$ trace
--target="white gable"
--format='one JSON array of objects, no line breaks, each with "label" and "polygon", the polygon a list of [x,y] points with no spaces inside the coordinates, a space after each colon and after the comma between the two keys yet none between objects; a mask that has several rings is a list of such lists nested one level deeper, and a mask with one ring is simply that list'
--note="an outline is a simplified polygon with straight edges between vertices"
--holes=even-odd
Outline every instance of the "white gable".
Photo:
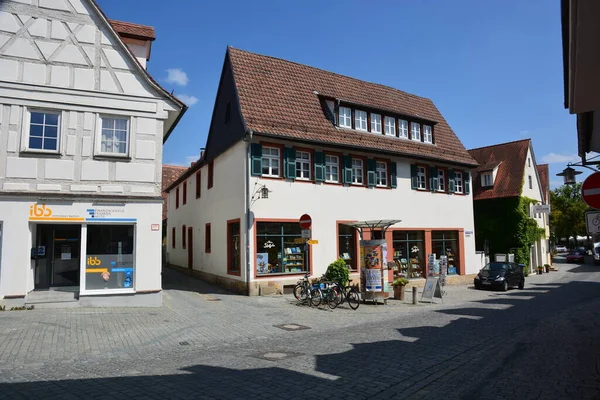
[{"label": "white gable", "polygon": [[[15,1],[2,0],[3,7],[0,13],[0,61],[4,60],[8,68],[0,68],[0,81],[13,81],[69,88],[155,97],[158,93],[146,80],[131,57],[106,25],[99,26],[102,17],[94,15],[95,10],[88,0],[39,0],[32,2],[27,0]],[[14,63],[17,72],[15,77]]]}]

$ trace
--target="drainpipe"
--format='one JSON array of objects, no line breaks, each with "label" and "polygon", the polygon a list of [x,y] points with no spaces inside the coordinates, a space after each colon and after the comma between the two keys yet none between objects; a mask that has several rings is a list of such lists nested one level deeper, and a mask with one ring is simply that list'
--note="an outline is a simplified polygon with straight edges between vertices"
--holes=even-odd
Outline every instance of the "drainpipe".
[{"label": "drainpipe", "polygon": [[246,142],[245,173],[245,187],[246,209],[246,225],[245,234],[246,256],[246,273],[247,295],[250,296],[251,283],[250,278],[250,271],[251,267],[250,260],[250,226],[251,222],[250,205],[250,142],[253,133],[252,130],[248,130],[244,138]]}]

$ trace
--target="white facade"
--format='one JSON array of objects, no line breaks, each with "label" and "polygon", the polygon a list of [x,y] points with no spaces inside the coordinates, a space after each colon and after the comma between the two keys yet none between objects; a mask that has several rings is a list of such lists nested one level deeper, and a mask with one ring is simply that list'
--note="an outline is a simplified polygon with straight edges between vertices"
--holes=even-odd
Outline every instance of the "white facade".
[{"label": "white facade", "polygon": [[[297,227],[300,216],[306,213],[312,217],[312,237],[319,243],[310,246],[310,269],[312,277],[318,277],[325,273],[327,266],[343,253],[338,247],[338,224],[343,222],[398,218],[401,222],[391,227],[386,238],[388,245],[388,262],[394,259],[393,230],[421,232],[424,237],[420,256],[426,258],[425,251],[432,252],[431,235],[441,231],[456,232],[460,263],[457,269],[459,274],[473,274],[481,268],[481,261],[475,252],[474,220],[471,194],[453,194],[411,189],[411,159],[389,158],[389,163],[397,163],[397,188],[372,188],[358,186],[250,176],[249,143],[241,141],[214,160],[214,186],[208,190],[208,164],[201,167],[201,198],[195,199],[195,172],[170,190],[168,198],[168,218],[167,241],[168,263],[182,267],[188,267],[188,254],[190,243],[186,237],[186,249],[182,245],[182,226],[193,226],[193,268],[208,278],[223,282],[230,281],[230,287],[247,285],[249,294],[263,293],[270,288],[294,284],[302,272],[259,275],[257,271],[257,254],[262,253],[257,238],[257,227],[260,222],[285,222]],[[232,259],[228,245],[230,238],[227,231],[228,221],[239,218],[241,226],[241,267],[238,275],[228,272]],[[205,226],[208,222],[211,226],[211,251],[208,255],[205,250]],[[248,242],[245,241],[246,229],[246,201],[248,197],[255,200],[250,202]],[[180,197],[178,208],[176,195],[183,196],[182,184],[188,184],[186,205]],[[339,151],[340,158],[344,151],[303,145],[304,150]],[[258,195],[263,184],[269,189],[268,198],[262,198]],[[456,168],[445,163],[431,161],[430,165],[442,168]],[[358,157],[373,157],[373,154],[358,151],[351,154]],[[270,140],[271,143],[290,146],[294,143]],[[249,196],[245,195],[247,179]],[[247,242],[249,257],[245,256]]]},{"label": "white facade", "polygon": [[[161,174],[163,137],[171,130],[183,106],[168,96],[146,76],[144,70],[97,9],[95,3],[87,0],[24,1],[3,1],[0,10],[0,220],[2,224],[2,246],[0,262],[0,303],[3,297],[25,300],[33,289],[42,289],[36,279],[36,256],[31,252],[38,247],[40,225],[79,225],[80,252],[69,257],[79,257],[81,282],[73,280],[72,286],[79,287],[79,296],[119,293],[125,294],[150,292],[160,296],[160,229],[154,230],[161,222]],[[106,289],[86,290],[85,283],[87,228],[99,220],[89,221],[89,210],[97,210],[106,218],[102,223],[115,225],[130,224],[135,244],[133,266],[135,277],[119,291],[111,287],[110,277]],[[41,208],[53,210],[44,220],[30,219],[29,207]],[[155,298],[148,303],[160,305],[160,297]],[[58,258],[58,249],[52,254]]]}]

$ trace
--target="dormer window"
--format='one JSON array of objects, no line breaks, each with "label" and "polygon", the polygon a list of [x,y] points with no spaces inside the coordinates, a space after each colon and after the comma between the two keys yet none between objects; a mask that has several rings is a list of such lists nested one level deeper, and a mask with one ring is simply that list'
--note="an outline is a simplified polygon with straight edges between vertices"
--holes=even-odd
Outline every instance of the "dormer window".
[{"label": "dormer window", "polygon": [[355,128],[356,130],[367,131],[367,112],[358,110],[356,110],[355,113]]},{"label": "dormer window", "polygon": [[395,122],[395,118],[385,116],[385,134],[389,136],[396,136]]},{"label": "dormer window", "polygon": [[421,141],[421,134],[420,129],[420,125],[421,124],[412,122],[411,125],[411,136],[412,140],[419,141]]},{"label": "dormer window", "polygon": [[380,134],[382,126],[381,121],[381,115],[371,113],[371,133],[373,133]]},{"label": "dormer window", "polygon": [[432,137],[432,130],[431,126],[425,125],[423,125],[423,141],[426,143],[431,143],[433,142]]},{"label": "dormer window", "polygon": [[482,186],[484,187],[493,186],[493,176],[492,172],[490,172],[482,174]]},{"label": "dormer window", "polygon": [[352,128],[352,124],[351,109],[347,107],[339,107],[339,126],[341,127],[348,128]]},{"label": "dormer window", "polygon": [[404,139],[408,139],[408,121],[400,119],[401,120],[398,120],[399,133],[399,137]]}]

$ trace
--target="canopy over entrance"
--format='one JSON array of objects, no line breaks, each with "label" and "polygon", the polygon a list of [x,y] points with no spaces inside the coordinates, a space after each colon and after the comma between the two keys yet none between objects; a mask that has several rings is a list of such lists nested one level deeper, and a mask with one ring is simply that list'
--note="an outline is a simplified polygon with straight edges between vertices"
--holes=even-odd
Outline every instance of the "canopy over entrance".
[{"label": "canopy over entrance", "polygon": [[384,219],[380,220],[371,220],[365,221],[347,222],[342,224],[353,227],[358,230],[361,240],[363,239],[363,234],[366,229],[371,233],[374,231],[379,230],[383,231],[383,235],[385,235],[386,230],[391,226],[402,221],[398,219]]}]

